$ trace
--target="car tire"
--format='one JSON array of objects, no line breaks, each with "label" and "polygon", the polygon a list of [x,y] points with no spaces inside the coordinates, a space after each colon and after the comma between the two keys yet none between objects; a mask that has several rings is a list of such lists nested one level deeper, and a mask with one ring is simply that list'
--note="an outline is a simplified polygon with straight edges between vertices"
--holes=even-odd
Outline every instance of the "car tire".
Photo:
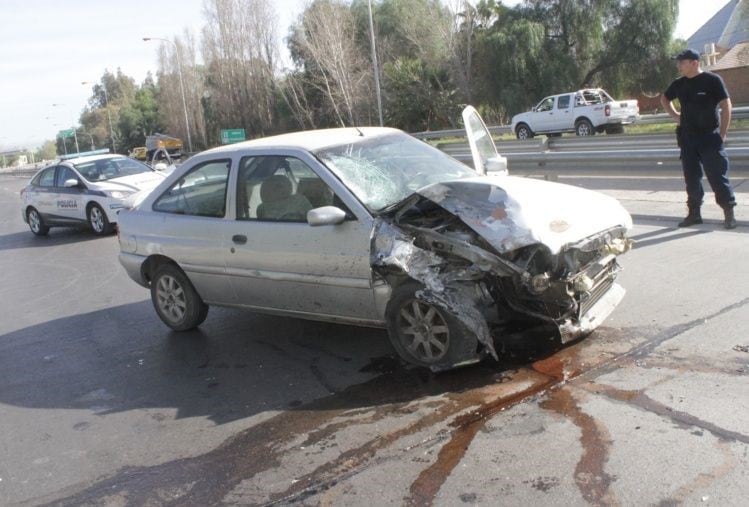
[{"label": "car tire", "polygon": [[163,264],[157,270],[151,282],[151,299],[157,314],[164,323],[175,331],[186,331],[196,328],[205,321],[209,308],[200,297],[185,274],[176,266],[172,264]]},{"label": "car tire", "polygon": [[105,212],[98,204],[91,204],[88,208],[87,213],[87,217],[89,225],[94,233],[101,236],[110,234],[113,229],[112,225],[109,221]]},{"label": "car tire", "polygon": [[35,208],[31,207],[27,211],[27,216],[28,222],[31,232],[37,236],[46,236],[48,233],[50,228],[45,223],[38,211]]},{"label": "car tire", "polygon": [[386,309],[387,330],[391,343],[403,360],[415,365],[430,368],[437,371],[447,369],[457,364],[477,357],[477,338],[458,318],[442,307],[417,299],[416,292],[425,288],[420,284],[412,280],[394,288]]},{"label": "car tire", "polygon": [[521,123],[516,128],[516,135],[517,139],[523,140],[528,139],[532,139],[535,135],[528,125]]},{"label": "car tire", "polygon": [[591,122],[587,119],[583,119],[576,122],[575,127],[575,132],[577,136],[590,136],[595,135],[595,130]]}]

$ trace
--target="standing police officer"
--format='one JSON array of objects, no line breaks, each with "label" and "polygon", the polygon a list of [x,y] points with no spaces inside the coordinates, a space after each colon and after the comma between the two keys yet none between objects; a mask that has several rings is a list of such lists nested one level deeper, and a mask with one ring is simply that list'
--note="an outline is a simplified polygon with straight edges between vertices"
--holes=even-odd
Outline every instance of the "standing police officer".
[{"label": "standing police officer", "polygon": [[[677,226],[684,227],[702,223],[700,210],[704,195],[702,184],[703,170],[715,195],[716,202],[723,208],[725,217],[724,226],[727,230],[737,227],[734,213],[735,197],[728,178],[729,163],[724,148],[727,132],[731,117],[731,102],[722,79],[716,74],[701,70],[698,52],[687,48],[675,57],[681,77],[673,81],[661,97],[661,103],[666,111],[676,122],[683,170],[687,194],[688,215]],[[675,110],[671,102],[678,98],[680,104],[681,114]]]}]

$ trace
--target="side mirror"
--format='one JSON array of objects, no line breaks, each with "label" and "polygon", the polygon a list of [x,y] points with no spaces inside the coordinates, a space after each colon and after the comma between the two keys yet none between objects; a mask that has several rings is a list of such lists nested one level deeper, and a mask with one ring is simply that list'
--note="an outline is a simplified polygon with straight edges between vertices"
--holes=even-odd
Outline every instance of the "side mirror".
[{"label": "side mirror", "polygon": [[486,173],[507,173],[507,161],[506,157],[501,156],[491,158],[486,161],[485,165]]},{"label": "side mirror", "polygon": [[346,218],[346,213],[338,207],[332,206],[325,206],[313,209],[307,212],[307,220],[310,226],[336,225],[342,223]]},{"label": "side mirror", "polygon": [[158,162],[160,163],[156,163],[153,167],[154,170],[159,171],[163,171],[167,170],[168,166],[167,164],[163,162]]},{"label": "side mirror", "polygon": [[76,179],[73,178],[65,180],[63,186],[66,188],[71,188],[80,187],[80,182]]}]

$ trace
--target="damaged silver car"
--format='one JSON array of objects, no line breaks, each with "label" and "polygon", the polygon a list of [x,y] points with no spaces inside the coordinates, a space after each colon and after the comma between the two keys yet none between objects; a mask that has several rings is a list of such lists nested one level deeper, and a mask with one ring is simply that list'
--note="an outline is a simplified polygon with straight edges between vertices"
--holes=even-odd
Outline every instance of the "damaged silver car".
[{"label": "damaged silver car", "polygon": [[463,112],[476,170],[400,131],[387,128],[345,128],[287,134],[209,150],[193,157],[147,196],[140,196],[119,217],[120,260],[130,277],[150,290],[155,311],[166,325],[177,331],[192,329],[204,322],[210,305],[238,307],[271,314],[386,328],[393,346],[404,360],[436,371],[476,362],[488,355],[497,356],[494,345],[512,333],[544,325],[563,343],[589,334],[612,312],[625,293],[615,280],[620,268],[615,259],[632,245],[626,234],[632,225],[630,216],[616,200],[592,191],[534,179],[511,177],[479,115],[470,107]]}]

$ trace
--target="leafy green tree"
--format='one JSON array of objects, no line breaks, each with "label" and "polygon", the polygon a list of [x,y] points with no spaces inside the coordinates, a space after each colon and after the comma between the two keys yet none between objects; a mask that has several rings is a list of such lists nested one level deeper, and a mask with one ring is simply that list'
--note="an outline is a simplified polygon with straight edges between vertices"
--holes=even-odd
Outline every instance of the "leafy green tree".
[{"label": "leafy green tree", "polygon": [[481,100],[507,116],[525,109],[547,95],[589,86],[602,86],[614,94],[636,94],[643,88],[662,82],[665,74],[671,74],[671,67],[663,68],[662,63],[670,48],[670,43],[678,12],[678,0],[527,0],[521,5],[511,8],[490,0],[482,0],[477,8],[482,21],[477,38],[478,51],[477,72],[481,77]]},{"label": "leafy green tree", "polygon": [[34,155],[36,161],[49,160],[54,159],[57,155],[57,145],[55,141],[51,140],[46,140],[37,150]]}]

